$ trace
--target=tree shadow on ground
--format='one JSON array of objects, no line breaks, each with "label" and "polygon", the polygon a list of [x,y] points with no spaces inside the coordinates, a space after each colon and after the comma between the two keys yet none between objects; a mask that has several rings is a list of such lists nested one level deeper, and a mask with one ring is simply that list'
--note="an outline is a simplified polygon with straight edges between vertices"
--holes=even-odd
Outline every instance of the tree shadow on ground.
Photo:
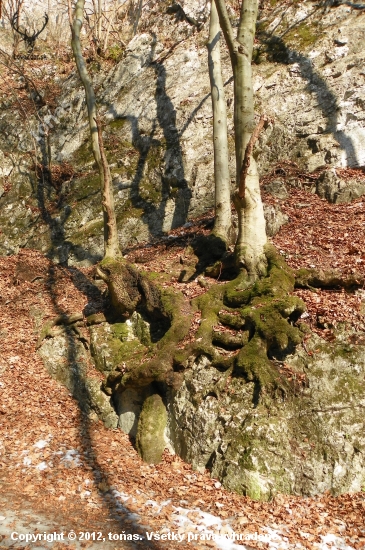
[{"label": "tree shadow on ground", "polygon": [[[155,542],[144,540],[145,531],[138,522],[138,517],[134,512],[130,511],[127,505],[118,500],[113,490],[109,488],[112,484],[108,473],[99,461],[98,454],[92,443],[91,422],[90,416],[92,399],[85,377],[84,365],[80,362],[78,348],[81,342],[71,328],[66,327],[64,332],[67,348],[67,369],[69,377],[69,382],[67,386],[79,408],[79,438],[82,456],[87,457],[87,461],[94,483],[97,488],[103,504],[119,533],[123,532],[127,534],[138,534],[141,538],[139,542],[133,542],[123,541],[121,548],[143,548],[156,549],[160,548]],[[52,301],[55,315],[63,315],[67,318],[67,314],[57,302],[57,295],[56,288],[57,284],[56,267],[51,264],[48,271],[47,284],[49,295]],[[82,288],[89,300],[94,299],[98,292],[94,292],[91,283],[89,288],[83,283]],[[79,273],[74,269],[70,269],[74,281],[80,280]]]},{"label": "tree shadow on ground", "polygon": [[[66,326],[64,331],[67,348],[67,366],[69,381],[69,389],[80,411],[79,420],[79,434],[82,453],[88,457],[88,464],[100,496],[108,513],[120,532],[139,534],[142,538],[145,534],[145,530],[139,525],[137,516],[128,509],[128,505],[120,503],[112,490],[103,491],[98,485],[103,482],[104,486],[110,487],[109,476],[98,459],[98,454],[92,443],[90,414],[91,410],[92,397],[86,382],[83,366],[78,359],[78,348],[80,341],[73,330]],[[64,214],[54,219],[47,207],[47,201],[50,183],[44,175],[39,179],[36,191],[38,203],[43,220],[48,226],[50,234],[51,246],[47,255],[51,261],[55,259],[60,259],[59,248],[64,249],[68,244],[65,238],[64,225],[72,209],[64,209]],[[88,303],[84,310],[84,316],[94,312],[91,303],[96,300],[103,302],[100,290],[78,269],[67,265],[67,254],[65,254],[64,261],[60,262],[70,274],[73,283],[88,299]],[[57,284],[56,271],[57,267],[51,263],[48,272],[46,284],[53,305],[54,315],[68,317],[67,312],[58,304],[56,288]],[[133,542],[123,541],[121,547],[130,548],[143,548],[156,549],[161,548],[155,543],[141,538],[140,542]],[[46,167],[48,160],[45,148],[42,149],[42,164]]]}]

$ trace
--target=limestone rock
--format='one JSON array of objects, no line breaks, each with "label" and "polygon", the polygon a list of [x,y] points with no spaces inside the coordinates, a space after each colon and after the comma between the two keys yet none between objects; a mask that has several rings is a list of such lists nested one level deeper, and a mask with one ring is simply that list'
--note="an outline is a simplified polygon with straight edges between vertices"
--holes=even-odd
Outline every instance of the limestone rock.
[{"label": "limestone rock", "polygon": [[62,384],[66,386],[76,399],[81,410],[89,414],[90,417],[96,414],[104,423],[108,427],[113,428],[117,427],[118,421],[118,417],[111,403],[110,397],[105,394],[101,389],[100,381],[87,377],[86,364],[87,366],[88,355],[82,344],[74,339],[71,335],[61,335],[50,339],[44,340],[39,352],[50,375]]},{"label": "limestone rock", "polygon": [[[143,24],[144,32],[135,35],[126,47],[123,58],[114,68],[101,70],[93,75],[105,121],[105,142],[110,159],[121,247],[125,247],[162,234],[213,207],[214,203],[213,188],[212,117],[206,51],[196,27],[185,19],[174,24],[174,40],[184,40],[184,46],[173,49],[162,64],[161,59],[167,52],[162,36],[170,34],[172,13],[156,20],[152,17]],[[365,122],[363,68],[363,26],[361,18],[346,5],[333,6],[323,12],[318,20],[314,16],[302,21],[309,13],[308,2],[295,2],[284,16],[283,26],[299,25],[270,47],[260,61],[253,66],[256,110],[266,114],[274,120],[258,139],[255,150],[260,174],[268,173],[278,161],[286,159],[296,162],[301,169],[310,171],[323,167],[361,167],[365,165]],[[59,202],[56,191],[46,183],[37,191],[35,176],[22,152],[33,150],[35,138],[42,149],[44,145],[38,118],[30,114],[27,123],[33,135],[23,125],[22,119],[4,104],[0,116],[0,176],[11,178],[12,185],[0,198],[0,253],[15,253],[21,247],[33,247],[48,253],[54,260],[69,264],[90,265],[100,260],[103,253],[102,217],[99,184],[88,139],[88,128],[83,89],[75,72],[63,83],[56,110],[52,113],[46,105],[37,113],[44,123],[52,121],[51,144],[53,162],[61,166],[62,161],[70,163],[75,168],[75,177],[64,180],[62,206],[45,218],[43,201]],[[233,94],[229,56],[223,52],[222,63],[227,103],[231,174],[234,174],[232,98]],[[185,0],[178,3],[189,18],[207,26],[209,5],[202,1]],[[348,190],[337,190],[337,203],[358,196],[358,188],[346,185]],[[268,21],[267,31],[279,32],[278,22]],[[109,147],[108,140],[118,147]]]},{"label": "limestone rock", "polygon": [[264,186],[264,190],[269,193],[273,196],[278,198],[281,199],[285,199],[288,197],[288,193],[287,188],[283,179],[278,179],[272,181],[268,184]]},{"label": "limestone rock", "polygon": [[161,397],[157,394],[153,394],[145,400],[138,423],[138,427],[136,443],[137,449],[143,460],[149,463],[156,464],[161,462],[162,454],[166,445],[165,436],[165,432],[167,420],[167,414],[165,406]]},{"label": "limestone rock", "polygon": [[363,411],[365,405],[364,394],[365,354],[362,346],[349,346],[346,338],[330,344],[314,336],[307,345],[313,351],[311,356],[302,348],[285,361],[307,375],[307,386],[288,399],[279,400],[267,395],[256,406],[254,399],[255,385],[238,377],[230,379],[228,391],[206,393],[206,387],[224,387],[223,374],[214,369],[207,358],[199,357],[185,373],[184,383],[177,392],[169,397],[169,429],[175,451],[199,470],[210,469],[213,477],[220,479],[225,487],[254,498],[269,499],[277,492],[290,493],[311,496],[328,490],[336,494],[361,490],[364,484],[365,474],[364,450],[365,446]]},{"label": "limestone rock", "polygon": [[285,214],[283,214],[279,206],[275,205],[264,204],[264,215],[266,223],[266,231],[268,236],[272,236],[276,235],[282,226],[288,222],[288,216]]},{"label": "limestone rock", "polygon": [[344,203],[349,202],[365,194],[365,182],[360,180],[352,179],[345,181],[338,177],[335,170],[326,170],[319,176],[316,188],[316,193],[322,198],[326,198],[331,203]]},{"label": "limestone rock", "polygon": [[90,335],[90,351],[95,363],[96,368],[105,374],[112,372],[117,366],[128,360],[131,354],[139,349],[143,349],[150,344],[151,340],[149,325],[141,316],[138,312],[134,312],[130,318],[123,321],[111,324],[106,322],[94,325],[89,327]]},{"label": "limestone rock", "polygon": [[111,403],[111,399],[102,390],[100,381],[95,379],[87,378],[85,381],[85,386],[89,402],[92,409],[97,415],[99,419],[103,421],[104,425],[108,428],[116,428],[118,424],[118,417]]},{"label": "limestone rock", "polygon": [[[121,346],[121,340],[113,333],[109,324],[107,323],[102,323],[89,327],[90,337],[90,350],[95,363],[96,368],[102,372],[113,370],[116,365],[116,357]],[[128,325],[124,323],[123,328],[125,327],[125,337],[128,338]]]},{"label": "limestone rock", "polygon": [[148,386],[147,387],[135,389],[131,388],[127,388],[122,392],[117,392],[113,395],[113,399],[117,412],[119,418],[118,423],[118,427],[124,432],[135,438],[137,434],[138,423],[144,401],[153,393],[152,387]]}]

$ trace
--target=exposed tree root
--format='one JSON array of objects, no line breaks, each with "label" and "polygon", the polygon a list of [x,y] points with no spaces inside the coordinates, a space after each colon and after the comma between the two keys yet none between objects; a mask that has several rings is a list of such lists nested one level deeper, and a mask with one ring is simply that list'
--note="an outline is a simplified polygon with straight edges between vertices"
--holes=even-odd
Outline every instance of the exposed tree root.
[{"label": "exposed tree root", "polygon": [[[222,371],[232,370],[234,376],[242,376],[256,384],[256,395],[279,390],[283,396],[293,389],[278,367],[278,361],[294,351],[295,346],[302,341],[305,332],[295,325],[305,310],[304,303],[297,297],[289,295],[294,289],[294,274],[273,247],[267,247],[268,274],[264,278],[254,281],[242,273],[234,280],[222,285],[214,285],[208,292],[194,300],[193,306],[201,311],[202,320],[194,343],[177,352],[177,346],[189,331],[190,320],[183,309],[187,305],[178,293],[162,291],[132,267],[108,262],[108,274],[106,278],[113,306],[125,316],[126,312],[125,296],[133,298],[134,307],[144,306],[146,312],[159,312],[154,317],[156,321],[168,319],[169,327],[162,339],[146,353],[145,357],[112,372],[105,383],[109,392],[119,391],[127,387],[141,387],[157,381],[177,388],[183,379],[179,370],[185,368],[188,356],[206,355],[215,367]],[[124,300],[120,309],[119,299]],[[104,276],[107,269],[103,266]]]},{"label": "exposed tree root", "polygon": [[[57,335],[62,333],[67,326],[73,328],[77,322],[83,321],[84,318],[82,313],[75,313],[70,315],[62,314],[47,322],[43,326],[39,337],[36,345],[36,349],[39,349],[42,344],[43,340],[48,337],[54,337]],[[58,325],[59,329],[53,329]],[[74,331],[77,332],[79,335],[79,331]]]},{"label": "exposed tree root", "polygon": [[113,371],[109,376],[106,382],[106,387],[114,391],[129,387],[139,387],[148,385],[153,382],[163,382],[173,386],[180,382],[180,374],[173,372],[173,359],[177,345],[188,333],[190,325],[190,310],[187,306],[183,296],[175,291],[162,290],[147,277],[125,261],[116,261],[108,259],[99,264],[98,271],[107,284],[112,307],[121,318],[127,318],[136,310],[142,313],[151,324],[155,323],[162,327],[164,334],[159,340],[146,351],[146,355],[135,362],[130,362],[124,369]]},{"label": "exposed tree root", "polygon": [[[257,397],[266,392],[280,391],[282,396],[294,389],[278,368],[278,360],[293,352],[296,345],[302,341],[305,332],[295,325],[305,310],[305,304],[298,298],[289,294],[294,290],[294,274],[282,258],[278,255],[273,247],[267,247],[268,272],[267,276],[254,282],[241,273],[235,280],[223,285],[215,285],[204,295],[197,300],[197,305],[202,314],[202,321],[194,347],[194,355],[207,355],[214,365],[221,369],[233,369],[233,375],[242,376],[255,383]],[[220,354],[216,346],[227,349],[241,350],[230,357]],[[223,328],[228,326],[230,330]]]},{"label": "exposed tree root", "polygon": [[[304,303],[298,298],[290,295],[294,288],[294,274],[273,247],[267,247],[268,272],[266,277],[255,281],[242,273],[234,280],[222,285],[214,285],[204,294],[194,300],[191,308],[180,293],[160,288],[132,265],[124,261],[105,260],[98,266],[98,272],[107,283],[112,309],[120,319],[127,319],[136,310],[153,325],[164,328],[157,342],[146,347],[133,359],[129,358],[111,372],[105,381],[104,388],[109,395],[116,391],[122,391],[128,387],[144,387],[156,381],[177,389],[183,380],[181,372],[186,367],[188,357],[202,355],[207,356],[215,367],[222,371],[230,371],[235,376],[242,376],[256,385],[256,396],[279,390],[283,396],[292,390],[284,375],[279,371],[278,362],[294,351],[295,346],[302,341],[304,334],[297,322],[305,309]],[[37,347],[41,345],[44,338],[54,336],[56,324],[71,328],[78,332],[77,323],[83,320],[82,313],[69,316],[60,316],[44,325]],[[181,350],[177,346],[189,332],[192,308],[200,309],[202,320],[194,342]],[[85,324],[90,325],[107,320],[102,313],[88,317]]]},{"label": "exposed tree root", "polygon": [[365,276],[359,273],[347,274],[344,275],[335,270],[327,271],[312,269],[300,269],[295,274],[295,287],[300,288],[308,288],[315,291],[319,288],[328,289],[343,288],[350,291],[364,286],[365,282]]}]

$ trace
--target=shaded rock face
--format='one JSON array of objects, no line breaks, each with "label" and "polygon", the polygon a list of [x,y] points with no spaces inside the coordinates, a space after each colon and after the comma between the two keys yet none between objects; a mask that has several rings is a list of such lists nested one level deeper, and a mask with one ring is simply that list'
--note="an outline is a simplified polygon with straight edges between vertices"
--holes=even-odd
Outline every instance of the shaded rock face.
[{"label": "shaded rock face", "polygon": [[345,181],[338,177],[335,170],[329,170],[322,173],[317,181],[316,192],[321,198],[327,199],[330,203],[334,203],[336,204],[349,202],[365,194],[365,180],[358,180],[354,179],[348,182]]},{"label": "shaded rock face", "polygon": [[260,499],[269,499],[277,492],[292,493],[310,496],[329,490],[335,494],[362,490],[365,482],[364,389],[365,358],[363,346],[356,347],[343,343],[331,345],[316,337],[311,340],[312,357],[302,349],[287,358],[287,363],[302,370],[307,378],[307,386],[298,393],[280,402],[264,394],[258,405],[254,406],[254,386],[240,378],[231,378],[222,392],[212,391],[205,396],[207,387],[216,387],[219,380],[226,375],[213,368],[207,358],[201,357],[192,364],[179,391],[169,399],[169,429],[176,452],[198,469],[210,468],[213,476],[221,480],[226,488]]},{"label": "shaded rock face", "polygon": [[[207,35],[207,3],[186,1],[180,3],[186,17],[176,21],[177,13],[164,14],[157,20],[151,18],[144,27],[148,32],[136,35],[127,46],[123,60],[107,73],[100,72],[93,75],[101,112],[104,117],[104,139],[113,180],[120,241],[122,247],[160,235],[213,207],[213,188],[212,114],[205,42]],[[282,17],[297,27],[280,37],[275,21],[268,21],[264,31],[258,34],[261,50],[267,50],[260,63],[253,66],[256,112],[264,112],[274,121],[257,141],[256,153],[260,174],[266,174],[279,160],[288,159],[297,163],[301,169],[310,171],[333,167],[360,167],[365,165],[364,92],[362,53],[364,14],[352,11],[349,5],[340,5],[308,17],[314,8],[312,3],[294,3]],[[0,177],[9,178],[10,188],[0,184],[0,219],[2,230],[0,237],[0,254],[10,254],[25,246],[40,249],[57,261],[86,265],[98,262],[103,254],[101,200],[98,180],[90,147],[84,93],[75,73],[64,84],[54,113],[46,106],[39,108],[38,117],[29,116],[26,126],[19,114],[4,108],[0,114]],[[53,129],[49,137],[53,165],[59,168],[67,161],[76,171],[72,177],[65,170],[58,191],[47,181],[38,181],[25,152],[33,150],[35,138],[46,163],[46,144],[44,131],[39,132],[39,118]],[[222,49],[223,74],[227,99],[231,174],[234,180],[233,87],[228,53]],[[319,182],[318,192],[338,202],[351,199],[364,191],[350,182],[341,182],[340,188],[327,192]],[[170,30],[173,22],[177,40],[184,38],[183,46],[176,47],[165,59],[164,34]]]},{"label": "shaded rock face", "polygon": [[69,389],[78,403],[81,410],[87,414],[91,420],[96,420],[99,418],[103,421],[106,427],[112,428],[116,428],[118,423],[118,418],[111,401],[110,396],[106,395],[102,390],[100,381],[87,376],[87,366],[88,354],[83,345],[70,336],[64,335],[60,335],[44,341],[39,351],[46,368],[52,377]]}]

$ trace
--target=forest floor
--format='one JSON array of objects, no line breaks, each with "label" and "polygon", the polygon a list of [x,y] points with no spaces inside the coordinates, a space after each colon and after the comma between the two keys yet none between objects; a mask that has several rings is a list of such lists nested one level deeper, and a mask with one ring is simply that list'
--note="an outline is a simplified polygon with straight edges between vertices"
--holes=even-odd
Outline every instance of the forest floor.
[{"label": "forest floor", "polygon": [[[129,437],[117,429],[112,430],[84,415],[68,390],[49,376],[35,347],[43,323],[59,314],[81,311],[87,314],[103,310],[105,301],[92,276],[93,269],[58,266],[34,250],[21,250],[18,256],[0,257],[0,395],[0,548],[149,548],[153,549],[188,548],[219,548],[223,550],[250,548],[348,550],[365,548],[365,492],[337,497],[327,494],[311,498],[279,495],[270,503],[256,502],[226,491],[208,472],[198,473],[177,457],[166,452],[160,465],[148,465],[142,462]],[[288,199],[278,202],[291,219],[272,241],[292,267],[336,268],[343,273],[364,273],[365,259],[364,227],[365,223],[365,198],[343,205],[332,205],[301,189],[293,189]],[[205,290],[197,278],[187,283],[179,283],[178,276],[186,247],[197,233],[208,233],[212,218],[207,215],[171,232],[167,238],[128,251],[128,257],[144,269],[169,274],[164,283],[180,289],[188,300]],[[344,322],[358,330],[364,330],[362,310],[362,291],[350,293],[334,289],[330,291],[296,290],[306,303],[312,329],[330,340],[338,323]],[[64,533],[61,541],[33,540],[26,543],[24,535]],[[88,368],[89,375],[101,379],[91,362]],[[216,280],[204,277],[206,285],[216,284]],[[241,541],[232,542],[232,535],[241,536]],[[327,321],[318,325],[318,315]]]}]

